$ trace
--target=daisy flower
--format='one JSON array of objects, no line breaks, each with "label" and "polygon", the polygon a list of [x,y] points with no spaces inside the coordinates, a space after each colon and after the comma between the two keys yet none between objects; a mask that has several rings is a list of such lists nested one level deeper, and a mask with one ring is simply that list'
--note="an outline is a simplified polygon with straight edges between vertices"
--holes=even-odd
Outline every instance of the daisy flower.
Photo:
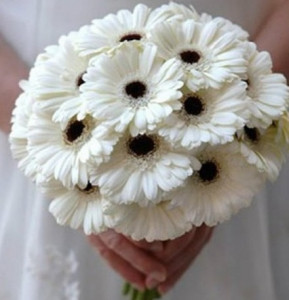
[{"label": "daisy flower", "polygon": [[75,48],[75,41],[77,38],[77,34],[71,34],[68,36],[63,36],[60,40],[58,46],[47,50],[47,52],[38,58],[38,62],[32,70],[30,74],[30,80],[32,92],[34,97],[37,101],[36,109],[49,114],[53,114],[53,121],[66,123],[65,122],[77,114],[83,116],[84,114],[82,105],[83,101],[81,97],[80,87],[84,83],[83,76],[88,66],[88,59],[79,56],[79,55]]},{"label": "daisy flower", "polygon": [[[60,46],[58,45],[50,45],[45,48],[43,53],[38,54],[38,56],[36,58],[34,65],[37,66],[42,65],[40,64],[44,63],[56,55],[58,54],[56,53],[60,51],[59,50]],[[71,33],[70,35],[72,35]]]},{"label": "daisy flower", "polygon": [[92,170],[91,175],[92,184],[95,179],[105,195],[113,202],[117,204],[124,204],[137,203],[142,206],[146,206],[150,203],[156,204],[162,200],[163,194],[183,184],[184,180],[193,173],[193,169],[197,168],[200,164],[194,159],[192,164],[186,153],[181,149],[175,148],[155,133],[148,133],[134,137],[127,136],[120,140],[113,152],[109,161],[101,166],[96,170]]},{"label": "daisy flower", "polygon": [[24,158],[28,155],[27,150],[27,143],[28,123],[32,110],[33,101],[29,91],[29,82],[24,80],[19,83],[20,87],[23,91],[16,100],[15,105],[12,115],[12,128],[10,136],[11,148],[13,155],[15,159],[20,160]]},{"label": "daisy flower", "polygon": [[118,232],[127,236],[129,236],[136,241],[144,239],[149,242],[158,241],[163,241],[177,238],[190,230],[192,226],[186,219],[184,212],[180,207],[172,207],[169,201],[164,201],[154,205],[149,205],[146,207],[139,206],[138,204],[122,205],[118,205],[105,201],[104,204],[104,212],[111,225]]},{"label": "daisy flower", "polygon": [[187,179],[185,187],[178,189],[171,194],[172,204],[185,206],[186,218],[195,225],[199,226],[203,223],[209,226],[214,226],[228,219],[242,208],[249,206],[253,197],[260,188],[264,180],[264,176],[260,175],[255,167],[248,164],[239,151],[238,143],[234,142],[229,144],[203,147],[194,155],[201,161],[201,168]]},{"label": "daisy flower", "polygon": [[39,182],[45,179],[41,172],[40,168],[33,157],[29,153],[27,148],[28,142],[28,125],[33,108],[34,101],[31,95],[30,86],[28,81],[24,80],[20,82],[20,87],[23,91],[16,100],[15,107],[12,114],[12,125],[11,132],[9,138],[11,151],[14,158],[18,160],[18,165],[19,169],[23,171],[25,175],[31,178],[35,182]]},{"label": "daisy flower", "polygon": [[68,188],[75,185],[78,185],[83,188],[87,185],[88,179],[88,167],[91,163],[95,167],[108,159],[118,138],[115,134],[103,135],[104,131],[95,119],[88,115],[83,120],[78,120],[75,116],[69,120],[66,127],[62,130],[61,125],[50,120],[44,114],[36,113],[32,115],[28,128],[28,150],[42,168],[43,173],[48,176],[52,176],[57,180],[59,180]]},{"label": "daisy flower", "polygon": [[213,18],[211,15],[204,13],[200,16],[198,21],[202,23],[207,23],[212,21],[216,23],[219,28],[225,33],[230,32],[234,32],[235,35],[237,39],[241,41],[245,41],[248,40],[250,34],[238,25],[233,23],[229,20],[221,17],[217,17]]},{"label": "daisy flower", "polygon": [[201,87],[207,88],[208,87],[219,88],[226,81],[231,81],[239,75],[243,75],[246,71],[246,61],[244,58],[243,48],[239,46],[239,43],[234,32],[230,32],[224,33],[214,21],[203,24],[192,20],[188,20],[182,23],[175,21],[164,23],[157,25],[152,32],[151,40],[158,46],[160,55],[165,59],[169,59],[174,58],[181,62],[182,68],[186,75],[186,83],[190,89],[195,90]]},{"label": "daisy flower", "polygon": [[159,130],[159,134],[173,143],[178,143],[183,147],[190,149],[200,146],[202,143],[219,144],[223,144],[232,141],[237,130],[242,128],[245,124],[246,112],[246,86],[242,81],[237,81],[233,84],[226,84],[220,89],[216,89],[210,88],[197,90],[195,93],[188,90],[184,92],[184,97],[180,100],[182,104],[182,109],[169,116],[162,125]]},{"label": "daisy flower", "polygon": [[162,10],[158,9],[153,11],[143,4],[138,4],[132,12],[128,10],[121,10],[116,14],[110,14],[102,19],[97,19],[92,22],[92,25],[82,27],[80,31],[80,38],[78,42],[78,47],[83,55],[88,55],[101,53],[115,48],[126,42],[137,41],[142,41],[146,40],[150,34],[150,30],[157,24],[166,21],[168,17]]},{"label": "daisy flower", "polygon": [[49,197],[55,199],[50,203],[49,208],[50,213],[54,216],[58,224],[63,225],[68,225],[74,229],[78,229],[83,228],[86,235],[97,234],[106,230],[107,228],[102,206],[104,199],[98,187],[99,186],[93,186],[89,181],[84,188],[82,187],[76,186],[70,189],[68,189],[61,184],[61,182],[53,180],[47,183],[42,184],[41,187],[44,193]]},{"label": "daisy flower", "polygon": [[289,97],[289,89],[286,83],[286,79],[282,74],[272,73],[272,61],[268,52],[257,52],[255,43],[247,43],[246,48],[247,48],[246,53],[247,53],[249,62],[246,82],[248,86],[248,96],[250,99],[249,107],[251,111],[251,120],[249,124],[252,127],[257,127],[266,128],[275,120],[279,119],[281,115],[285,112]]},{"label": "daisy flower", "polygon": [[165,4],[160,7],[159,10],[161,10],[163,14],[167,14],[167,22],[174,20],[184,21],[187,20],[194,20],[198,21],[200,20],[200,16],[193,6],[192,5],[188,6],[181,4],[173,2],[168,3],[170,4]]},{"label": "daisy flower", "polygon": [[210,15],[205,13],[199,14],[196,10],[192,5],[188,6],[177,3],[171,2],[168,4],[163,5],[159,8],[163,10],[163,13],[168,13],[168,21],[175,20],[181,21],[192,20],[204,24],[212,21],[216,23],[218,27],[220,27],[224,33],[230,32],[234,32],[238,39],[244,41],[248,39],[249,33],[243,29],[238,25],[231,22],[231,21],[221,17],[216,17],[214,18]]},{"label": "daisy flower", "polygon": [[181,108],[181,104],[178,100],[182,95],[180,89],[183,85],[181,79],[183,74],[180,70],[178,61],[170,60],[165,62],[157,56],[157,47],[152,45],[141,46],[137,47],[131,44],[126,44],[112,57],[104,55],[94,60],[88,70],[84,78],[86,82],[82,88],[87,104],[86,104],[88,112],[98,119],[108,121],[115,125],[115,129],[119,132],[123,132],[128,127],[131,134],[136,135],[140,133],[144,133],[147,129],[152,130],[174,110]]},{"label": "daisy flower", "polygon": [[285,158],[282,147],[281,147],[280,143],[277,143],[278,129],[274,124],[265,130],[253,127],[245,126],[243,130],[238,133],[238,138],[240,142],[240,149],[241,153],[245,158],[249,164],[254,165],[258,168],[259,172],[265,173],[268,179],[272,181],[276,180],[278,176],[283,162]]}]

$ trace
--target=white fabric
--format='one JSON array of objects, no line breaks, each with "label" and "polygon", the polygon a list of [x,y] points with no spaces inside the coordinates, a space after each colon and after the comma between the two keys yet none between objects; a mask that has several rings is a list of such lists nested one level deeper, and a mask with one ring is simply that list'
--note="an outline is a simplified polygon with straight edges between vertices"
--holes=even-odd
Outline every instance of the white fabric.
[{"label": "white fabric", "polygon": [[[0,300],[114,300],[121,299],[120,294],[122,280],[98,257],[80,232],[58,226],[47,210],[48,200],[43,198],[31,183],[17,169],[16,164],[11,157],[6,135],[0,134]],[[162,299],[203,300],[284,300],[289,298],[289,216],[288,187],[289,166],[287,165],[276,183],[267,187],[256,199],[251,207],[243,211],[228,222],[218,227],[212,241],[171,293]],[[104,2],[99,0],[0,0],[0,30],[26,62],[31,63],[44,46],[56,42],[58,36],[89,22],[92,18],[100,17],[124,7],[133,8],[137,1],[109,0]],[[240,24],[253,33],[270,8],[270,4],[263,0],[198,0],[193,2],[198,10],[226,17]],[[141,2],[156,7],[166,1],[147,0]],[[193,3],[187,0],[182,2]]]}]

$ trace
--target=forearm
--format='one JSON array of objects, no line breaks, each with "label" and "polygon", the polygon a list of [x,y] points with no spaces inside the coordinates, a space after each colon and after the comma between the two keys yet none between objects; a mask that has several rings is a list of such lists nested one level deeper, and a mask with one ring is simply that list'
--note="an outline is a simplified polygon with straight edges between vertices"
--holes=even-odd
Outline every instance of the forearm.
[{"label": "forearm", "polygon": [[7,44],[0,35],[0,130],[4,131],[5,133],[9,133],[10,129],[10,125],[11,113],[14,106],[15,99],[16,99],[20,92],[18,85],[19,80],[27,77],[28,71],[27,67],[25,65],[18,57],[14,52]]},{"label": "forearm", "polygon": [[289,1],[285,0],[283,1],[276,1],[276,7],[268,17],[262,26],[255,38],[259,50],[264,50],[269,51],[273,59],[274,71],[282,73],[289,79]]}]

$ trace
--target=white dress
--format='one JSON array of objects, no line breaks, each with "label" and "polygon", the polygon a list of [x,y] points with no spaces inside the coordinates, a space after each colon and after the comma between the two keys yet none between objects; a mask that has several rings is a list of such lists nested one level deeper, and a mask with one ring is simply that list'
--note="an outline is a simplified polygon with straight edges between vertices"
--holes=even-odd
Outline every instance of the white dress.
[{"label": "white dress", "polygon": [[[11,158],[6,136],[0,132],[0,291],[0,300],[114,300],[121,299],[120,293],[122,281],[95,253],[81,232],[58,226],[47,210],[48,200],[43,198],[31,183],[16,169],[16,164]],[[289,298],[289,203],[288,198],[289,186],[286,182],[289,174],[289,165],[283,169],[280,179],[273,185],[269,185],[256,199],[251,207],[241,212],[230,221],[218,227],[212,240],[195,263],[173,290],[163,299],[204,300],[284,300]],[[121,8],[132,8],[138,1],[126,0],[108,0],[104,2],[99,0],[0,0],[0,30],[26,62],[31,65],[35,57],[45,46],[56,42],[59,36],[79,27],[94,18],[103,16],[110,12],[114,12]],[[226,17],[238,23],[253,33],[271,6],[264,0],[202,0],[190,1],[182,1],[188,4],[194,4],[197,10]],[[143,0],[144,4],[155,7],[167,1]]]}]

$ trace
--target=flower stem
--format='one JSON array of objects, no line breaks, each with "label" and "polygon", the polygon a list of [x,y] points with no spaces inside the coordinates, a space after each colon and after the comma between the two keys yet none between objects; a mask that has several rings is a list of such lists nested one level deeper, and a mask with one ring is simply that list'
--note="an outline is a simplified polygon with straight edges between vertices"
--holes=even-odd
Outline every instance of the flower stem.
[{"label": "flower stem", "polygon": [[124,296],[128,295],[131,289],[131,285],[127,282],[123,285],[123,290],[122,291],[123,295],[126,295]]},{"label": "flower stem", "polygon": [[130,298],[130,300],[151,300],[160,299],[161,297],[161,296],[156,289],[152,289],[152,290],[147,289],[143,291],[140,291],[134,288],[130,283],[126,282],[123,287],[123,295],[131,297]]},{"label": "flower stem", "polygon": [[137,299],[139,294],[139,293],[143,293],[137,290],[138,289],[133,289],[132,296],[132,298],[130,299],[135,300],[139,300]]}]

